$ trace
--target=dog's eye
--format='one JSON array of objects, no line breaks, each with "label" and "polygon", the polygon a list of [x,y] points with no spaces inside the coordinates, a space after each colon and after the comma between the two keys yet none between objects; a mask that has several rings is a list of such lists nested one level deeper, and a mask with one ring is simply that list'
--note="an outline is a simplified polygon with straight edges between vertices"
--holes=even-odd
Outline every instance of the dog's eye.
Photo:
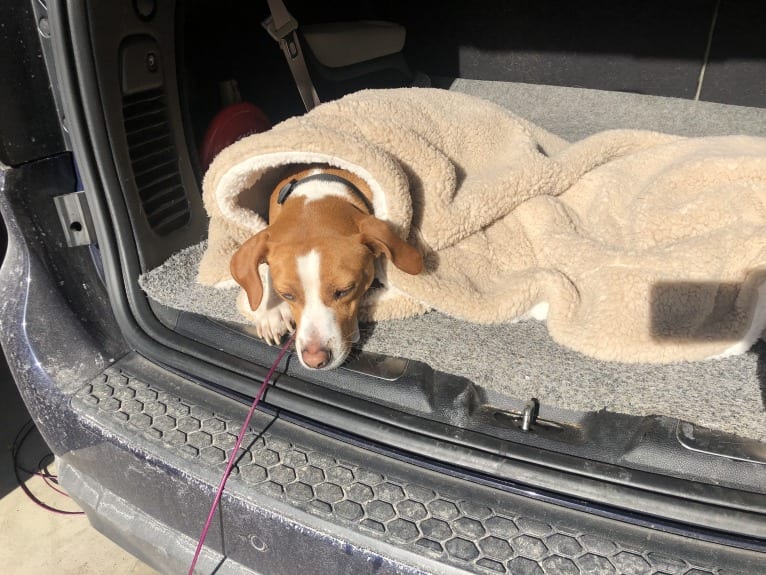
[{"label": "dog's eye", "polygon": [[347,287],[343,289],[336,290],[333,295],[336,300],[339,300],[343,298],[348,295],[354,290],[355,286],[353,283],[352,285]]},{"label": "dog's eye", "polygon": [[280,295],[284,300],[289,301],[293,301],[295,300],[295,296],[293,294],[289,293],[280,293]]}]

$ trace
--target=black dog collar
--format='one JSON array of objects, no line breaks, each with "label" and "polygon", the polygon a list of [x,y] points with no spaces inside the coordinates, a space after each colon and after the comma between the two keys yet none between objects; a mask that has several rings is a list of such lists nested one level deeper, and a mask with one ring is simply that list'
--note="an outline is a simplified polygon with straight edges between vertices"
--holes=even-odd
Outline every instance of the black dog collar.
[{"label": "black dog collar", "polygon": [[342,177],[333,174],[323,173],[308,176],[299,180],[297,179],[292,179],[279,190],[277,201],[278,204],[283,204],[298,186],[311,181],[317,181],[341,183],[347,186],[355,196],[363,202],[370,214],[374,213],[373,207],[370,201],[353,183]]}]

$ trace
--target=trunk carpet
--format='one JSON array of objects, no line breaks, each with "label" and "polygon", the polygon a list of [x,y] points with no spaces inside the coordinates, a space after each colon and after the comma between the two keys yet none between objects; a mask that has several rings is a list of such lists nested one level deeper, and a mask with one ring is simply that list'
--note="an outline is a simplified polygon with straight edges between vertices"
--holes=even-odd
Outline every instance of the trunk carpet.
[{"label": "trunk carpet", "polygon": [[[535,321],[493,326],[475,325],[434,313],[413,319],[381,322],[363,327],[362,349],[420,360],[440,371],[466,377],[485,389],[517,399],[538,398],[542,405],[577,411],[605,410],[633,415],[663,415],[682,419],[707,427],[766,441],[766,344],[761,342],[744,355],[719,360],[663,365],[629,364],[596,361],[552,342],[544,325]],[[690,136],[745,134],[766,136],[766,110],[633,94],[498,82],[455,80],[449,88],[488,99],[570,141],[610,128],[637,128]],[[197,284],[194,279],[204,243],[184,250],[141,278],[141,284],[152,298],[164,305],[228,321],[241,322],[234,303],[237,290],[217,290]]]}]

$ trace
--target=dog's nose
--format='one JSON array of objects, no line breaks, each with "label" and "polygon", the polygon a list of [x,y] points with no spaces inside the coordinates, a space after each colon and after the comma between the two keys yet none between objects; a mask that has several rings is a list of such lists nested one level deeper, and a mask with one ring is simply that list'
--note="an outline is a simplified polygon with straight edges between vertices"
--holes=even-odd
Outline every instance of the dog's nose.
[{"label": "dog's nose", "polygon": [[318,345],[308,345],[303,349],[301,357],[302,357],[303,361],[309,368],[320,369],[326,366],[330,363],[332,355],[330,351]]}]

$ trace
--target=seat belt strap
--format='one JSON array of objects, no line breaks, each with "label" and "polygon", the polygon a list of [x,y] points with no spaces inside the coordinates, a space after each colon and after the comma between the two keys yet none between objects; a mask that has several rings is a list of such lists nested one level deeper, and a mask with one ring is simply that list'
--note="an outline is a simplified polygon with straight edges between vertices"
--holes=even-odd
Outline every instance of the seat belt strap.
[{"label": "seat belt strap", "polygon": [[279,45],[286,59],[304,105],[307,111],[317,106],[320,102],[309,73],[302,51],[297,33],[298,23],[288,11],[282,0],[267,0],[271,15],[261,24]]}]

